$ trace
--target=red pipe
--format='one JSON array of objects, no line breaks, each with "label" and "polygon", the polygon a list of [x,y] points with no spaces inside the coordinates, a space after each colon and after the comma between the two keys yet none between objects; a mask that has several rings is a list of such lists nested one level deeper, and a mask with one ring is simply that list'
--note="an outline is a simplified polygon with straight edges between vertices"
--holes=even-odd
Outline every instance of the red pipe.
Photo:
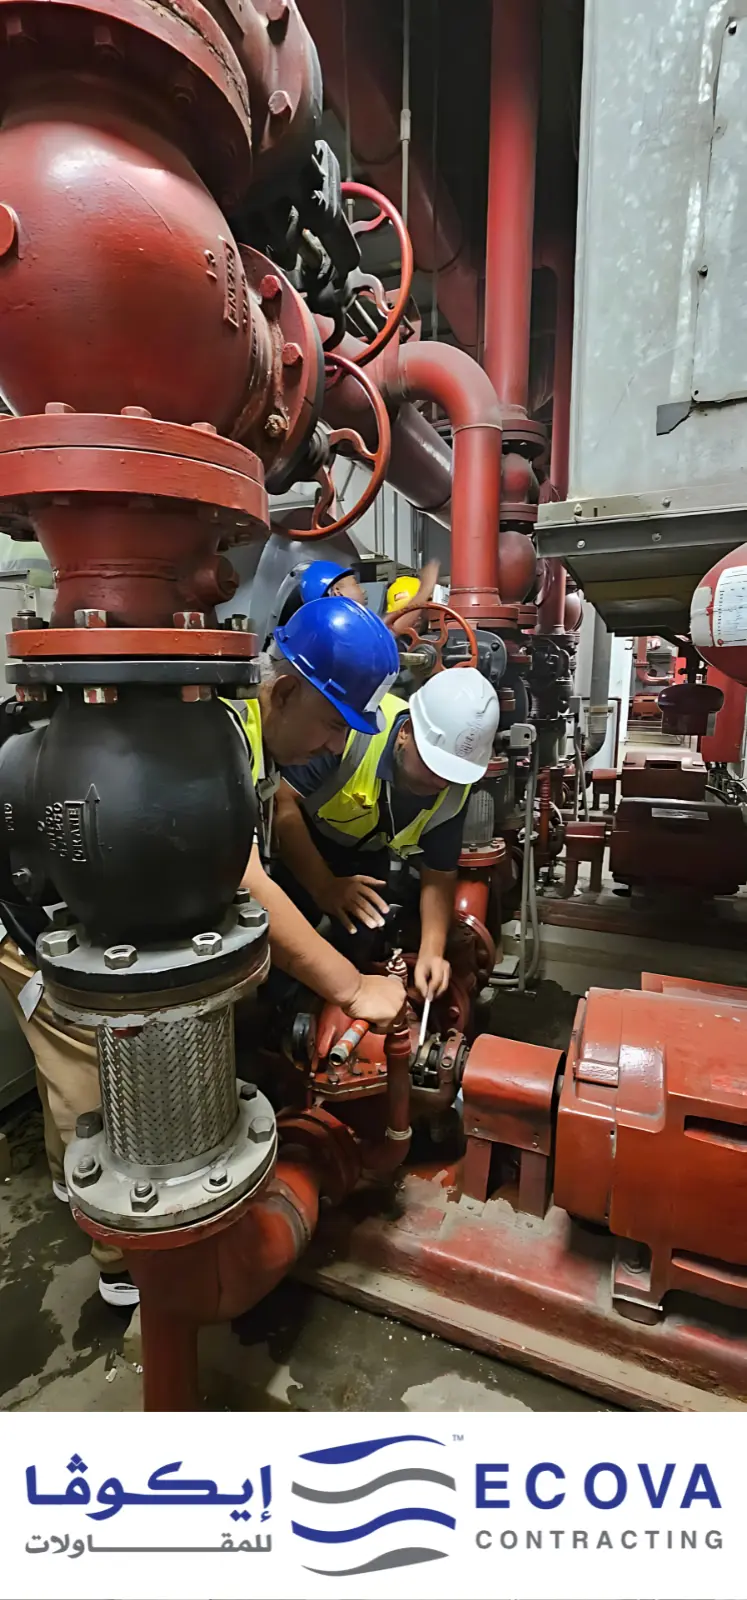
[{"label": "red pipe", "polygon": [[499,563],[499,530],[502,448],[501,416],[497,396],[488,376],[461,350],[434,342],[416,342],[400,347],[395,379],[385,375],[382,384],[389,395],[411,400],[432,400],[443,409],[452,424],[453,439],[451,575],[451,604],[467,617],[500,619],[501,607],[498,585]]},{"label": "red pipe", "polygon": [[489,179],[485,301],[485,331],[484,366],[503,405],[527,410],[528,394],[535,179],[540,67],[540,0],[493,0]]},{"label": "red pipe", "polygon": [[[338,1204],[354,1187],[360,1173],[360,1155],[351,1131],[323,1110],[317,1109],[282,1119],[278,1129],[284,1147],[274,1174],[260,1196],[222,1229],[205,1228],[205,1235],[182,1244],[172,1235],[129,1236],[125,1241],[120,1233],[80,1219],[94,1236],[123,1246],[128,1269],[141,1292],[145,1402],[147,1410],[192,1410],[198,1404],[197,1333],[201,1324],[229,1320],[247,1311],[273,1290],[303,1253],[317,1226],[320,1194]],[[403,1160],[409,1147],[403,1143],[396,1146]]]},{"label": "red pipe", "polygon": [[198,1343],[198,1326],[196,1322],[164,1311],[147,1292],[141,1299],[140,1313],[143,1378],[143,1409],[148,1412],[194,1411],[199,1408]]},{"label": "red pipe", "polygon": [[[521,555],[499,549],[502,448],[501,414],[495,390],[486,373],[465,352],[439,342],[415,340],[396,349],[391,346],[367,368],[389,403],[401,413],[408,409],[402,402],[430,399],[445,412],[452,426],[453,441],[450,503],[443,505],[441,519],[451,524],[451,601],[466,617],[482,620],[512,620],[515,614],[501,603],[499,585],[501,555],[505,556],[506,584],[522,586],[512,568]],[[408,481],[394,485],[417,505],[426,483],[446,489],[442,451],[432,448],[431,438],[420,429],[416,451],[408,452]],[[324,418],[334,426],[357,426],[370,443],[371,410],[362,411],[360,388],[347,378],[326,391]],[[351,358],[358,348],[356,341],[345,337],[338,349]],[[319,324],[323,337],[326,324]]]},{"label": "red pipe", "polygon": [[539,814],[538,837],[536,854],[539,865],[543,865],[548,861],[549,856],[551,804],[551,776],[549,768],[544,768],[539,777]]},{"label": "red pipe", "polygon": [[411,1042],[409,1027],[403,1023],[385,1037],[385,1050],[387,1069],[387,1125],[384,1139],[364,1146],[362,1150],[363,1173],[384,1181],[395,1173],[406,1159],[410,1148],[412,1132],[410,1122],[411,1081],[410,1076]]},{"label": "red pipe", "polygon": [[311,1163],[281,1159],[265,1191],[229,1228],[179,1248],[134,1249],[126,1248],[127,1266],[141,1291],[142,1305],[156,1316],[176,1319],[197,1325],[229,1320],[247,1310],[267,1295],[288,1272],[310,1240],[316,1226],[321,1175]]}]

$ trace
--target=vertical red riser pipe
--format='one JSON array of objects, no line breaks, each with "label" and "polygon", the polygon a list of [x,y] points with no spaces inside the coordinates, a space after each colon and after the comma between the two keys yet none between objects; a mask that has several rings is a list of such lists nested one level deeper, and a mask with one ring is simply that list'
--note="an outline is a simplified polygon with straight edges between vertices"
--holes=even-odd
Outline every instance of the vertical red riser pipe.
[{"label": "vertical red riser pipe", "polygon": [[526,410],[528,399],[529,347],[532,280],[535,182],[541,38],[539,0],[493,0],[491,59],[491,93],[485,305],[485,342],[483,363],[503,406]]}]

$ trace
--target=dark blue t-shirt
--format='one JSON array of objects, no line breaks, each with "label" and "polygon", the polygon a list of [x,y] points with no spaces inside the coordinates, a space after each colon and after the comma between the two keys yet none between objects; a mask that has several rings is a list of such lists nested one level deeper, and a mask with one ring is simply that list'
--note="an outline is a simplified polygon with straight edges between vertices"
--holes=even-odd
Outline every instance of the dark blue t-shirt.
[{"label": "dark blue t-shirt", "polygon": [[[409,825],[420,812],[433,804],[437,795],[428,796],[416,795],[393,785],[393,754],[396,737],[406,717],[405,713],[395,721],[379,761],[377,775],[382,783],[379,807],[379,824],[371,829],[371,834],[383,831],[391,838]],[[416,863],[435,871],[456,871],[461,850],[466,806],[460,812],[421,836],[421,852],[415,858]],[[325,751],[303,766],[291,766],[282,769],[282,776],[293,790],[303,798],[316,792],[323,781],[340,767],[341,756]],[[348,863],[355,850],[336,845],[315,827],[313,819],[306,817],[307,824],[318,849],[331,868],[338,873],[345,871],[345,856]]]}]

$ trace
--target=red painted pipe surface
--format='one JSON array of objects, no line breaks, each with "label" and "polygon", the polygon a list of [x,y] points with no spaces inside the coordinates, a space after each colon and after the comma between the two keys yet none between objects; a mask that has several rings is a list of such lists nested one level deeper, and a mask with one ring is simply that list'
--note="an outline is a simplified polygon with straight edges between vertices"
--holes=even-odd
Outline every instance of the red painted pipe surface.
[{"label": "red painted pipe surface", "polygon": [[[379,4],[358,0],[347,4],[345,29],[342,22],[346,0],[301,0],[301,8],[320,55],[326,99],[344,127],[349,109],[352,148],[368,178],[397,205],[401,206],[401,154],[400,137],[401,65],[388,46],[387,30],[381,24]],[[433,187],[429,152],[420,155],[417,124],[410,150],[408,223],[419,268],[428,272],[438,268],[438,300],[457,340],[472,351],[477,347],[479,290],[478,277],[457,211],[442,181]]]},{"label": "red painted pipe surface", "polygon": [[165,1311],[146,1293],[141,1299],[140,1313],[143,1378],[143,1409],[147,1412],[195,1411],[199,1407],[198,1346],[198,1326],[196,1322],[172,1315]]},{"label": "red painted pipe surface", "polygon": [[160,1314],[198,1325],[233,1319],[265,1297],[288,1272],[312,1236],[318,1217],[320,1174],[311,1163],[280,1159],[274,1175],[264,1192],[230,1227],[203,1240],[179,1248],[141,1249],[126,1252],[128,1267],[141,1292],[143,1305]]},{"label": "red painted pipe surface", "polygon": [[[409,503],[433,516],[445,527],[450,527],[452,483],[452,451],[429,421],[410,403],[403,403],[395,397],[393,404],[391,455],[387,480]],[[324,420],[334,428],[347,426],[357,428],[369,448],[374,449],[377,443],[376,423],[362,387],[347,376],[326,388],[323,405]],[[396,375],[397,351],[391,347],[369,367],[370,374],[389,399],[387,374],[394,385]],[[362,349],[361,341],[346,334],[335,348],[336,352],[354,361]],[[316,317],[321,340],[325,340],[333,330],[330,319]]]},{"label": "red painted pipe surface", "polygon": [[383,1140],[364,1145],[362,1152],[363,1169],[366,1174],[381,1180],[391,1177],[405,1161],[409,1152],[411,1140],[410,1109],[411,1083],[410,1079],[411,1041],[409,1027],[403,1024],[386,1036],[385,1049],[387,1068],[387,1089],[386,1134]]},{"label": "red painted pipe surface", "polygon": [[544,864],[549,858],[550,825],[551,809],[551,776],[549,768],[544,768],[540,774],[538,787],[539,795],[539,815],[538,836],[536,856],[539,864]]},{"label": "red painted pipe surface", "polygon": [[[445,412],[453,428],[451,488],[451,599],[457,610],[468,617],[490,618],[501,608],[499,581],[501,555],[499,544],[502,454],[501,415],[497,396],[488,376],[465,352],[438,342],[413,341],[397,349],[391,347],[367,369],[389,403],[402,412],[410,400],[432,400]],[[419,429],[417,448],[408,454],[408,471],[414,472],[406,487],[401,479],[396,485],[415,504],[421,503],[425,483],[446,485],[441,450]],[[335,426],[359,426],[365,437],[371,419],[362,413],[359,388],[347,379],[326,391],[324,418]],[[345,355],[355,355],[356,341],[344,339],[339,348]],[[514,578],[512,557],[508,556],[506,575],[508,583]],[[325,324],[319,326],[324,338]]]},{"label": "red painted pipe surface", "polygon": [[456,887],[454,907],[456,915],[462,919],[473,918],[484,924],[487,920],[491,878],[491,872],[480,873],[476,872],[458,878]]},{"label": "red painted pipe surface", "polygon": [[488,616],[499,606],[499,532],[502,450],[501,414],[495,390],[487,375],[464,352],[442,344],[413,342],[400,348],[396,377],[384,379],[389,392],[405,399],[433,400],[442,407],[452,425],[453,439],[451,575],[451,603],[465,615]]},{"label": "red painted pipe surface", "polygon": [[527,408],[533,248],[534,203],[540,60],[540,0],[493,0],[489,179],[485,301],[485,331],[484,366],[504,406]]},{"label": "red painted pipe surface", "polygon": [[[284,1146],[274,1174],[257,1200],[221,1231],[206,1232],[206,1237],[184,1245],[161,1235],[157,1246],[151,1249],[143,1236],[125,1246],[126,1264],[141,1292],[145,1402],[147,1410],[191,1410],[197,1406],[197,1331],[200,1324],[229,1320],[249,1310],[276,1287],[303,1253],[316,1227],[321,1193],[337,1204],[353,1189],[360,1173],[360,1158],[352,1133],[332,1116],[319,1109],[281,1120],[279,1131]],[[409,1147],[403,1142],[396,1147],[403,1160]],[[116,1233],[106,1229],[106,1236],[116,1243]]]}]

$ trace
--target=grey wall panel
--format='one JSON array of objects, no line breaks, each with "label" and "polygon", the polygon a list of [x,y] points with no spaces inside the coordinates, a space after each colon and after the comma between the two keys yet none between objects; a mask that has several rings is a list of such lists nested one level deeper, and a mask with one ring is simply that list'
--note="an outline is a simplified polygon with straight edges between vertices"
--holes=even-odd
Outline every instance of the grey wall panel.
[{"label": "grey wall panel", "polygon": [[[571,497],[610,496],[741,477],[747,458],[747,409],[744,404],[698,405],[699,379],[717,400],[747,389],[744,373],[747,342],[744,265],[747,261],[747,49],[746,0],[586,0],[571,458]],[[657,436],[657,409],[663,405],[693,402],[689,415],[672,432]],[[737,18],[737,35],[727,32]]]}]

